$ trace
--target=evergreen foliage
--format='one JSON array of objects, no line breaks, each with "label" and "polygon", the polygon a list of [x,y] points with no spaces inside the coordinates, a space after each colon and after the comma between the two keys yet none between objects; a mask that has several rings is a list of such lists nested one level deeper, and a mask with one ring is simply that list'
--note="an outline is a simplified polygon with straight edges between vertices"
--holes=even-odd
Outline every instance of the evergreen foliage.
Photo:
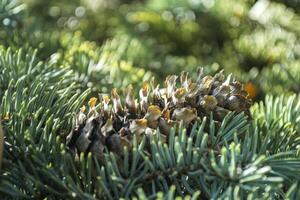
[{"label": "evergreen foliage", "polygon": [[[3,155],[1,159],[1,134],[0,139],[0,199],[194,199],[298,199],[300,195],[300,159],[299,155],[300,137],[300,65],[299,54],[300,16],[298,1],[239,0],[201,1],[174,0],[112,1],[104,0],[62,1],[0,0],[0,122],[5,135]],[[166,140],[158,129],[149,138],[132,136],[132,148],[124,147],[121,159],[108,149],[104,149],[104,160],[100,161],[90,153],[82,153],[76,158],[69,151],[65,139],[72,129],[76,115],[91,96],[107,93],[114,87],[122,91],[130,84],[136,94],[141,85],[154,77],[161,85],[167,75],[185,70],[195,77],[198,65],[204,66],[205,74],[213,73],[223,68],[227,74],[231,73],[247,83],[245,88],[256,103],[250,108],[251,119],[246,114],[230,112],[219,122],[214,121],[212,116],[200,117],[188,131],[182,123],[171,129]],[[262,12],[255,10],[259,5]]]}]

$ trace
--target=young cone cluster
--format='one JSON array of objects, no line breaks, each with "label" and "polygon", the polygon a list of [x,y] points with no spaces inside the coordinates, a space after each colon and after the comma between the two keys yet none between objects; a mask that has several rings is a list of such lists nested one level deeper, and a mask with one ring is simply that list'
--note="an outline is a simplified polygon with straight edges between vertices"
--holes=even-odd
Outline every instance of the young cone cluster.
[{"label": "young cone cluster", "polygon": [[125,145],[130,150],[133,134],[139,141],[143,135],[149,136],[154,133],[158,129],[166,138],[172,126],[175,127],[181,123],[188,128],[192,126],[196,120],[205,116],[212,116],[215,121],[221,121],[229,112],[234,111],[237,113],[244,112],[249,115],[249,108],[251,104],[247,93],[239,82],[233,80],[229,75],[226,80],[222,70],[213,76],[203,76],[203,70],[201,67],[197,73],[197,80],[194,81],[189,78],[187,72],[182,72],[178,81],[176,75],[167,76],[165,83],[166,87],[161,89],[159,85],[154,86],[153,82],[143,85],[139,92],[139,99],[134,99],[132,86],[127,88],[124,102],[121,101],[116,89],[111,90],[111,96],[102,96],[100,104],[97,104],[97,99],[92,97],[88,103],[89,109],[87,112],[85,107],[82,107],[75,121],[75,127],[67,137],[67,146],[76,154],[83,152],[91,152],[100,159],[103,158],[103,152],[105,147],[121,156]]}]

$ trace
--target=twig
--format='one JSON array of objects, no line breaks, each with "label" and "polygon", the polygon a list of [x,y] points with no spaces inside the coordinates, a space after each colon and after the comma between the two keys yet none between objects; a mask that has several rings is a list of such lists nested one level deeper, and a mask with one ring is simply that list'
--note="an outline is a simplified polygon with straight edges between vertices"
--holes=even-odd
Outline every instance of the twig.
[{"label": "twig", "polygon": [[3,154],[4,144],[4,134],[1,124],[1,119],[0,122],[0,170],[1,168]]},{"label": "twig", "polygon": [[292,86],[295,91],[296,92],[300,92],[300,88],[297,82],[297,81],[287,69],[285,65],[281,63],[279,65],[281,69],[285,71],[288,77],[294,82],[293,86]]}]

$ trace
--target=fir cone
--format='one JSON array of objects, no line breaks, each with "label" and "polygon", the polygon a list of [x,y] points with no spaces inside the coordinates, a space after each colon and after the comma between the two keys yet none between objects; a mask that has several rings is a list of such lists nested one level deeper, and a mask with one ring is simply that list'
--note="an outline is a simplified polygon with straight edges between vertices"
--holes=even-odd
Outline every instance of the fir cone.
[{"label": "fir cone", "polygon": [[161,89],[159,85],[155,86],[152,81],[149,85],[145,83],[139,92],[139,99],[135,99],[133,95],[133,89],[131,86],[127,88],[123,105],[116,89],[111,90],[111,97],[107,96],[101,97],[101,101],[97,106],[97,99],[92,97],[88,103],[89,107],[88,112],[83,106],[75,119],[75,124],[73,129],[67,137],[66,142],[70,150],[75,154],[83,152],[91,152],[102,161],[105,147],[118,155],[122,155],[122,151],[125,146],[129,149],[133,146],[131,142],[134,134],[139,141],[145,135],[154,134],[157,129],[167,137],[171,127],[178,126],[181,121],[187,128],[195,123],[195,121],[211,114],[212,112],[215,121],[221,122],[226,115],[231,111],[235,111],[237,113],[244,112],[249,115],[249,109],[251,105],[251,101],[240,83],[234,80],[229,76],[226,80],[222,70],[214,76],[203,76],[203,68],[198,69],[198,77],[196,81],[190,79],[187,72],[182,72],[179,81],[177,75],[168,76],[165,81],[166,87]]}]

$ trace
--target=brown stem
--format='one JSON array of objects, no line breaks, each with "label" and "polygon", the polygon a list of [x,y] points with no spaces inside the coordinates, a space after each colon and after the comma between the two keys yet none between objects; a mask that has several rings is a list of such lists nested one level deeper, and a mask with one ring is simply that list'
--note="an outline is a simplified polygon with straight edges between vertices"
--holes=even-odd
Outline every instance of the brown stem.
[{"label": "brown stem", "polygon": [[1,124],[1,119],[0,121],[0,169],[1,167],[3,154],[4,144],[4,134]]}]

